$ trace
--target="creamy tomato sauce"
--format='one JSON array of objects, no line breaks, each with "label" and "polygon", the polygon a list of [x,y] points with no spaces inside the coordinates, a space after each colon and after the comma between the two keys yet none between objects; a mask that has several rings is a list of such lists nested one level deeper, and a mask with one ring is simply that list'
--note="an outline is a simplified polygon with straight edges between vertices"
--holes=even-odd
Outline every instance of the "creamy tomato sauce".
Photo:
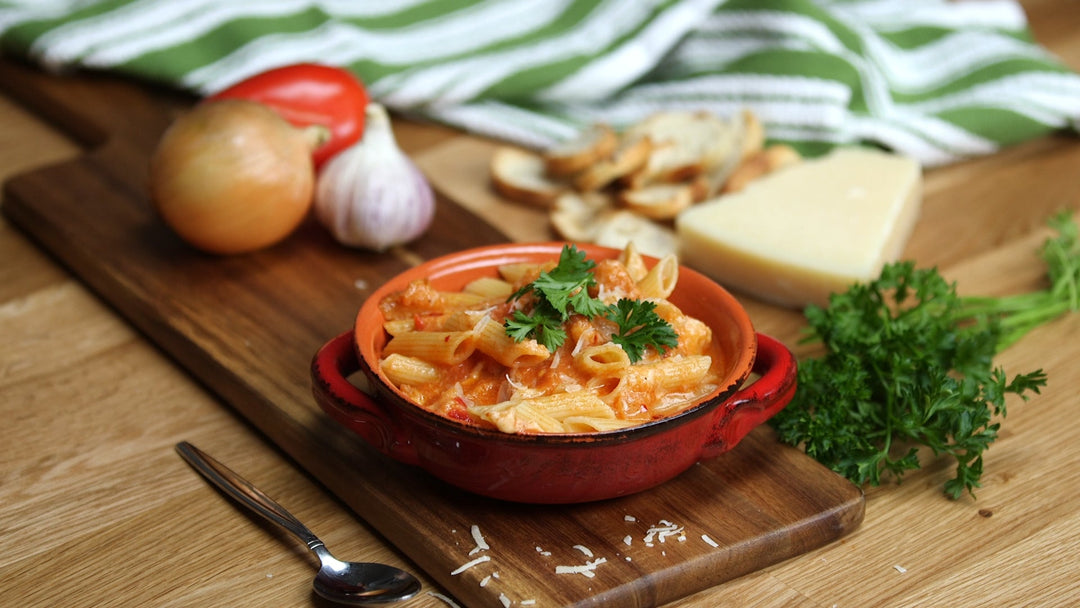
[{"label": "creamy tomato sauce", "polygon": [[[522,361],[504,365],[485,352],[480,344],[461,362],[440,362],[418,350],[406,362],[426,371],[426,380],[394,383],[406,397],[429,410],[452,419],[511,432],[560,432],[549,430],[560,415],[568,432],[582,432],[638,424],[679,412],[716,387],[724,361],[710,329],[703,322],[685,315],[664,298],[650,298],[658,315],[670,324],[678,338],[677,345],[662,351],[649,347],[637,363],[629,364],[622,352],[612,349],[611,335],[619,328],[608,318],[572,314],[563,325],[567,338],[552,353],[531,339],[520,343],[496,335],[497,349],[509,345],[542,355],[523,357]],[[483,323],[495,323],[500,330],[513,311],[528,305],[528,297],[509,303],[504,296],[485,299],[461,308],[460,295],[440,292],[425,281],[418,281],[380,303],[389,325],[397,323],[402,332],[437,332],[444,340],[459,339],[458,331],[470,331],[481,337]],[[609,260],[596,264],[593,296],[605,302],[621,298],[643,298],[637,282],[620,262]],[[512,290],[536,278],[533,271],[509,286]]]}]

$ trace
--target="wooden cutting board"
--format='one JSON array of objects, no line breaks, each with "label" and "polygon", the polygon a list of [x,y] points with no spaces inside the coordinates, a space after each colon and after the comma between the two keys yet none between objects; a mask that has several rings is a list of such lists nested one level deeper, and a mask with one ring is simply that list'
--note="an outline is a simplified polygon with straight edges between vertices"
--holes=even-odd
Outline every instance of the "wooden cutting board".
[{"label": "wooden cutting board", "polygon": [[[429,234],[411,246],[382,255],[346,250],[312,222],[280,246],[251,255],[223,259],[199,254],[174,237],[153,215],[145,190],[147,156],[163,129],[192,100],[119,80],[85,76],[56,78],[0,61],[0,84],[41,116],[88,147],[86,154],[75,160],[15,177],[5,185],[3,212],[147,336],[345,502],[465,606],[497,606],[531,600],[544,607],[596,605],[649,606],[665,603],[824,545],[857,528],[865,507],[861,491],[796,450],[778,445],[766,427],[756,430],[734,451],[698,465],[671,482],[636,496],[577,506],[537,506],[510,504],[468,495],[376,453],[324,415],[312,400],[308,373],[310,358],[323,343],[349,328],[363,299],[386,279],[420,260],[473,246],[506,241],[509,237],[444,195],[439,197],[437,218]],[[556,567],[589,563],[598,564],[590,573],[556,574]],[[441,147],[426,160],[435,172],[449,150]],[[472,145],[464,138],[453,140],[453,159]],[[539,225],[516,221],[518,239]],[[466,159],[473,168],[485,162],[478,151]],[[147,415],[153,415],[153,396],[132,396],[147,400]],[[190,475],[178,460],[177,475]]]}]

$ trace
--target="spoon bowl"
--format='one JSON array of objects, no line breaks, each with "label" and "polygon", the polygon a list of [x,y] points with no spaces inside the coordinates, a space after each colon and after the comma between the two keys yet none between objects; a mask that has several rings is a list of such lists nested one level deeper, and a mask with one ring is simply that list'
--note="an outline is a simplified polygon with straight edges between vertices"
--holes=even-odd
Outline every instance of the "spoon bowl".
[{"label": "spoon bowl", "polygon": [[340,604],[357,605],[394,602],[412,597],[420,591],[421,583],[411,574],[393,566],[377,563],[345,562],[334,557],[320,539],[290,513],[260,490],[218,461],[186,441],[177,444],[176,449],[187,462],[217,488],[265,518],[290,532],[303,542],[320,560],[320,568],[313,582],[313,590],[323,598]]}]

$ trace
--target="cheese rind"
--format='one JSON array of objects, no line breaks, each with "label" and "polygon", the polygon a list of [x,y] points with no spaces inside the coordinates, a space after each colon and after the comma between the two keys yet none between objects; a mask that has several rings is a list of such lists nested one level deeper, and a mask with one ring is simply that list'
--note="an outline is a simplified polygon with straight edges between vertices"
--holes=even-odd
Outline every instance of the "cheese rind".
[{"label": "cheese rind", "polygon": [[827,305],[829,293],[845,291],[853,283],[877,279],[884,264],[899,258],[917,220],[921,205],[921,169],[914,159],[867,148],[839,148],[821,158],[808,160],[757,180],[744,191],[703,202],[681,213],[676,221],[683,263],[706,273],[723,285],[787,307],[802,307],[809,303]]}]

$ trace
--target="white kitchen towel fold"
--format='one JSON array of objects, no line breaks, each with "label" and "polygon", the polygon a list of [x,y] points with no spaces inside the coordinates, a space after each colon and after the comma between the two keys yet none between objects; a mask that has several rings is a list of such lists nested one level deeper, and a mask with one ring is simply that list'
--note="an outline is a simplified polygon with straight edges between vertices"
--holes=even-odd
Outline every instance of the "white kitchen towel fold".
[{"label": "white kitchen towel fold", "polygon": [[909,154],[928,167],[993,152],[1005,146],[1056,131],[1080,128],[1080,76],[1033,40],[1022,8],[1012,0],[965,2],[938,0],[645,0],[271,0],[224,2],[217,0],[0,0],[0,50],[54,71],[104,70],[201,94],[212,93],[250,75],[288,63],[317,62],[349,68],[367,84],[374,98],[391,108],[530,147],[544,147],[573,136],[583,125],[603,121],[621,127],[662,109],[702,109],[728,116],[746,107],[759,115],[771,140],[789,142],[810,156],[840,144],[865,143]]}]

